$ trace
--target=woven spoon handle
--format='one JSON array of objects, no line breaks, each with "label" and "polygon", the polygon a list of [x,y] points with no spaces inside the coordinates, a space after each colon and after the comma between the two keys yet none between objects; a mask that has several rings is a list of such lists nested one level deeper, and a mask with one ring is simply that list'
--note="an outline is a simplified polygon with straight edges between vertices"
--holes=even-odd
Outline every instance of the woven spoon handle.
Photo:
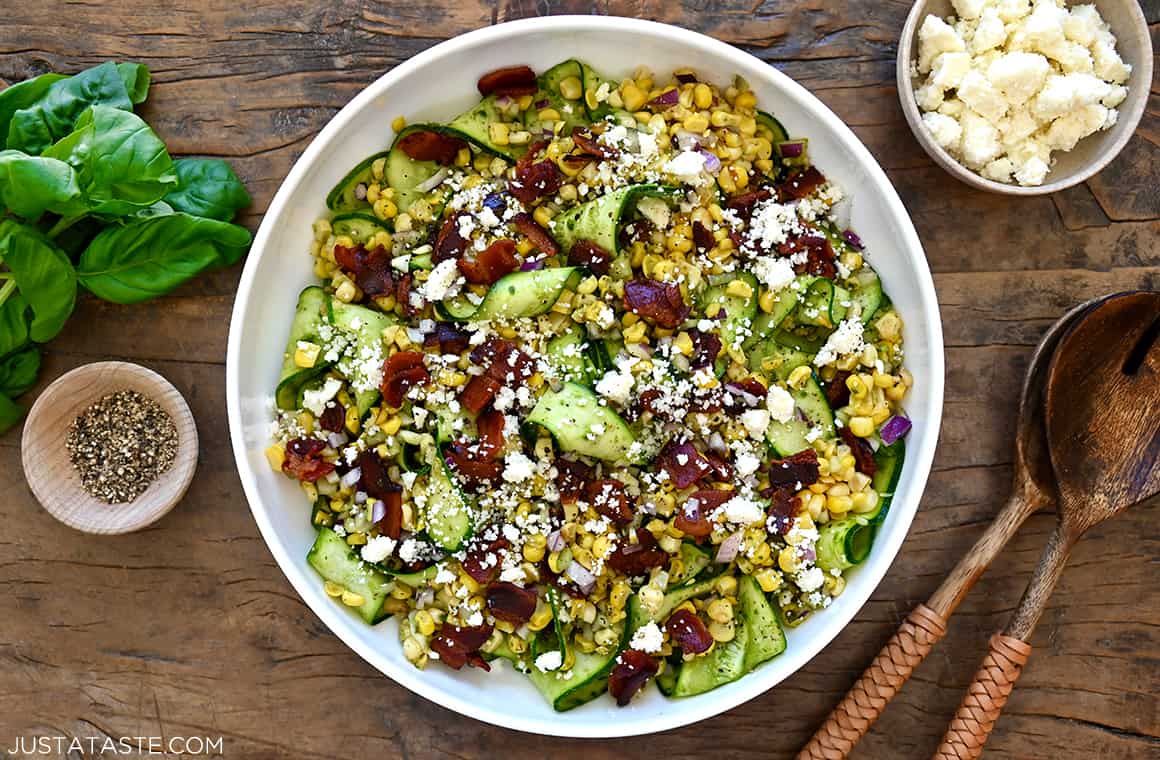
[{"label": "woven spoon handle", "polygon": [[840,760],[846,757],[937,642],[944,636],[946,621],[927,605],[921,604],[911,612],[874,660],[798,755],[798,760]]},{"label": "woven spoon handle", "polygon": [[1031,646],[1016,638],[997,632],[991,637],[990,648],[933,758],[937,760],[973,760],[981,755],[985,744],[1031,652]]}]

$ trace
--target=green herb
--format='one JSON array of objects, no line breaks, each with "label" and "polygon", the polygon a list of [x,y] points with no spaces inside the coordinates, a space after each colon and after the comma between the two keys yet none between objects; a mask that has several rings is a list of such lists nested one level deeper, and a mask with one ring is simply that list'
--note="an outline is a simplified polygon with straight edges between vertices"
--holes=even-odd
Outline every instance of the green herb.
[{"label": "green herb", "polygon": [[41,357],[39,345],[57,336],[74,309],[78,283],[104,300],[128,304],[163,295],[208,268],[232,265],[243,255],[251,240],[248,230],[230,223],[236,212],[250,203],[249,194],[227,163],[212,159],[171,159],[162,140],[132,110],[149,94],[150,72],[141,64],[108,62],[71,76],[49,73],[0,91],[0,433],[20,420],[24,409],[14,400],[35,384]]}]

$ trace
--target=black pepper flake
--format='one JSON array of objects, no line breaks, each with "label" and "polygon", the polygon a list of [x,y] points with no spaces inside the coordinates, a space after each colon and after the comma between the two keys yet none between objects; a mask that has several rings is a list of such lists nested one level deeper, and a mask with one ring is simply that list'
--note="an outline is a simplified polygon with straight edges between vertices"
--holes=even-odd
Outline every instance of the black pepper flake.
[{"label": "black pepper flake", "polygon": [[70,425],[66,442],[67,451],[86,491],[96,498],[110,504],[128,503],[140,496],[159,475],[169,469],[176,456],[178,441],[176,425],[170,415],[153,400],[136,391],[125,390],[106,395],[88,407]]}]

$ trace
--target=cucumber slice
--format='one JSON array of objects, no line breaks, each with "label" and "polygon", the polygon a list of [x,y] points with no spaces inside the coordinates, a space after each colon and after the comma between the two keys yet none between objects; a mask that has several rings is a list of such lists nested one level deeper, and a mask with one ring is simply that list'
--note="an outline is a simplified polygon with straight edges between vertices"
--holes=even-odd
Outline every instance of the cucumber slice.
[{"label": "cucumber slice", "polygon": [[491,140],[490,124],[505,121],[496,102],[497,99],[495,95],[484,98],[472,108],[451,120],[443,129],[464,139],[488,152],[514,162],[526,152],[527,146],[499,145]]},{"label": "cucumber slice", "polygon": [[879,499],[874,511],[861,516],[877,524],[881,524],[885,517],[895,492],[902,469],[905,457],[905,446],[904,439],[899,439],[889,446],[880,446],[874,455],[876,466],[876,472],[872,479],[872,486],[879,495]]},{"label": "cucumber slice", "polygon": [[[332,299],[333,325],[355,335],[356,355],[361,356],[383,356],[383,332],[387,327],[397,324],[397,320],[394,316],[358,305],[345,303],[336,299]],[[364,416],[380,397],[380,391],[376,388],[356,392],[356,404],[360,417]],[[356,376],[349,379],[360,385],[365,385],[367,378]]]},{"label": "cucumber slice", "polygon": [[791,372],[798,367],[809,364],[815,354],[782,344],[774,335],[749,348],[747,357],[750,371],[756,373],[762,373],[782,381],[786,380]]},{"label": "cucumber slice", "polygon": [[470,507],[467,499],[454,479],[444,457],[440,455],[427,477],[426,502],[424,517],[426,531],[435,544],[447,551],[451,552],[459,550],[471,535],[473,528],[473,521]]},{"label": "cucumber slice", "polygon": [[365,601],[357,607],[358,614],[369,624],[374,624],[387,617],[382,612],[382,607],[390,592],[392,585],[384,574],[361,560],[343,538],[329,528],[324,527],[319,530],[316,540],[307,555],[307,561],[323,579],[337,584],[348,590],[361,596]]},{"label": "cucumber slice", "polygon": [[869,555],[878,527],[885,518],[901,472],[905,454],[904,442],[900,439],[889,446],[881,446],[874,454],[877,469],[871,484],[879,496],[875,509],[871,512],[862,514],[852,514],[842,519],[821,526],[816,547],[818,566],[827,572],[833,569],[844,570],[860,563]]},{"label": "cucumber slice", "polygon": [[[713,591],[717,582],[717,578],[710,578],[702,581],[696,581],[668,591],[665,595],[655,615],[651,616],[641,614],[637,622],[637,626],[652,621],[663,624],[677,607],[685,602],[705,595]],[[639,605],[638,595],[633,597]]]},{"label": "cucumber slice", "polygon": [[348,236],[357,244],[364,244],[381,231],[391,232],[391,226],[385,221],[379,219],[372,214],[364,212],[347,212],[334,217],[331,222],[334,234]]},{"label": "cucumber slice", "polygon": [[[718,304],[725,315],[718,322],[719,333],[724,349],[718,359],[718,375],[723,374],[729,363],[727,353],[731,347],[740,349],[744,337],[749,334],[758,310],[758,293],[759,285],[755,276],[749,273],[741,272],[714,279],[709,287],[704,290],[697,303],[703,315],[711,304]],[[750,295],[746,297],[730,295],[726,290],[733,281],[741,281],[750,286]]]},{"label": "cucumber slice", "polygon": [[750,672],[758,665],[782,653],[786,647],[786,639],[777,617],[776,612],[761,589],[756,579],[751,576],[744,576],[739,579],[738,596],[741,614],[744,619],[749,635],[744,664],[745,672]]},{"label": "cucumber slice", "polygon": [[541,396],[527,420],[548,430],[562,450],[592,457],[610,462],[627,461],[636,437],[624,420],[608,406],[602,405],[593,390],[573,382],[566,382],[559,391],[549,390]]},{"label": "cucumber slice", "polygon": [[[770,113],[762,111],[758,111],[756,115],[756,119],[758,127],[758,135],[768,138],[772,145],[789,140],[790,137],[787,131],[780,121]],[[763,134],[763,130],[768,131],[768,135]]]},{"label": "cucumber slice", "polygon": [[670,661],[666,662],[664,669],[655,679],[658,690],[666,697],[672,697],[675,689],[681,666],[680,662]]},{"label": "cucumber slice", "polygon": [[832,439],[836,434],[833,413],[820,386],[817,376],[813,373],[802,389],[790,389],[799,416],[784,423],[772,422],[767,430],[766,437],[767,442],[780,457],[787,457],[810,447],[811,443],[807,438],[813,428],[818,428],[820,432],[819,438]]},{"label": "cucumber slice", "polygon": [[442,125],[428,124],[414,124],[406,127],[397,135],[388,154],[385,171],[386,182],[395,191],[395,202],[399,211],[406,211],[414,201],[425,194],[415,188],[433,176],[443,167],[433,161],[416,161],[398,147],[400,139],[411,133],[419,131],[444,131]]},{"label": "cucumber slice", "polygon": [[[327,196],[326,203],[328,208],[332,211],[342,213],[367,208],[372,205],[365,199],[365,189],[373,182],[372,163],[381,158],[387,158],[392,151],[385,151],[373,155],[365,159],[357,165],[341,180],[334,187]],[[358,187],[362,185],[362,198],[359,198]]]},{"label": "cucumber slice", "polygon": [[876,273],[869,266],[865,266],[850,277],[851,290],[849,299],[853,305],[857,305],[859,319],[864,325],[869,324],[879,311],[884,301],[884,296],[880,280]]},{"label": "cucumber slice", "polygon": [[543,108],[537,108],[535,104],[546,100],[549,104],[545,107],[553,109],[559,113],[564,124],[561,133],[570,134],[574,126],[585,126],[589,123],[587,111],[582,100],[571,100],[563,96],[559,83],[573,76],[583,84],[583,75],[582,64],[574,59],[570,59],[552,67],[538,78],[539,90],[533,98],[531,107],[524,112],[524,123],[528,130],[536,133],[550,126],[539,120],[538,113]]},{"label": "cucumber slice", "polygon": [[668,584],[668,590],[674,590],[683,586],[693,584],[697,576],[712,564],[712,556],[708,548],[700,546],[690,541],[685,541],[680,546],[678,556],[681,562],[681,571],[677,573],[671,573]]},{"label": "cucumber slice", "polygon": [[[588,339],[585,329],[578,325],[572,325],[567,331],[549,341],[546,348],[546,354],[550,363],[554,365],[562,378],[566,380],[589,386],[593,384],[593,374],[585,355],[585,346]],[[594,344],[602,341],[593,341]]]},{"label": "cucumber slice", "polygon": [[628,625],[623,620],[620,624],[620,646],[610,647],[606,653],[595,652],[589,653],[576,651],[574,665],[567,671],[542,672],[533,666],[528,673],[530,679],[556,711],[563,712],[584,704],[604,694],[607,690],[608,677],[620,651],[627,643]]},{"label": "cucumber slice", "polygon": [[796,312],[798,323],[831,329],[835,328],[845,317],[851,303],[850,292],[836,285],[833,281],[823,278],[815,278],[806,292]]},{"label": "cucumber slice", "polygon": [[445,319],[456,321],[469,321],[476,322],[504,318],[534,317],[545,313],[551,309],[565,289],[579,282],[581,275],[578,267],[559,267],[527,272],[512,272],[494,283],[478,307],[465,297],[460,296],[436,304],[436,308]]},{"label": "cucumber slice", "polygon": [[629,220],[638,200],[645,197],[656,197],[675,201],[680,195],[680,190],[656,184],[639,184],[621,188],[578,206],[557,217],[551,231],[565,255],[578,240],[590,240],[615,256],[620,253],[619,234],[621,227]]},{"label": "cucumber slice", "polygon": [[735,616],[734,625],[735,634],[733,639],[727,642],[719,642],[707,653],[684,663],[679,672],[673,691],[673,697],[691,696],[707,692],[721,685],[735,681],[747,672],[746,660],[751,634],[743,613]]},{"label": "cucumber slice", "polygon": [[295,363],[294,356],[298,342],[305,341],[321,345],[321,340],[318,336],[319,328],[330,320],[331,299],[321,287],[311,286],[300,293],[290,332],[283,364],[275,394],[276,405],[279,409],[290,411],[299,408],[302,389],[323,375],[330,369],[331,364],[319,361],[314,367],[302,368]]}]

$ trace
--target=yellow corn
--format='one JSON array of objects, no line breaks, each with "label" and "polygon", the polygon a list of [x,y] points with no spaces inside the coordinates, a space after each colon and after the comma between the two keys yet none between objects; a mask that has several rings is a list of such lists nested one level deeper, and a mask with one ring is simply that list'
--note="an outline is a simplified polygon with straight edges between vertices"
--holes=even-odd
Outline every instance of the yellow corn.
[{"label": "yellow corn", "polygon": [[782,582],[781,577],[776,571],[771,568],[763,568],[754,573],[754,577],[764,593],[771,593],[779,589]]},{"label": "yellow corn", "polygon": [[406,124],[406,120],[404,116],[399,116],[392,120],[391,125],[392,130],[397,133],[401,131],[405,128]]},{"label": "yellow corn", "polygon": [[345,590],[342,586],[331,581],[324,581],[324,591],[329,597],[336,598],[341,597]]},{"label": "yellow corn", "polygon": [[340,596],[342,603],[350,607],[357,607],[362,606],[365,602],[365,598],[361,595],[345,589]]},{"label": "yellow corn", "polygon": [[559,86],[560,94],[565,98],[571,100],[577,100],[583,96],[583,87],[579,77],[568,77],[560,81]]},{"label": "yellow corn", "polygon": [[733,279],[726,287],[726,293],[730,296],[747,299],[752,297],[753,293],[752,286],[744,280],[740,279]]},{"label": "yellow corn", "polygon": [[779,552],[778,559],[778,565],[784,572],[792,572],[796,571],[798,564],[798,560],[795,546],[788,545]]},{"label": "yellow corn", "polygon": [[528,623],[529,629],[535,631],[543,630],[553,619],[553,613],[551,607],[542,601],[540,601],[537,606]]},{"label": "yellow corn", "polygon": [[717,642],[724,643],[732,640],[735,636],[735,629],[732,621],[725,623],[715,621],[711,621],[707,627],[713,639]]},{"label": "yellow corn", "polygon": [[633,112],[638,111],[643,107],[647,100],[647,93],[641,90],[634,82],[626,81],[620,89],[620,93],[625,109]]},{"label": "yellow corn", "polygon": [[787,379],[787,384],[792,388],[800,389],[804,387],[812,372],[811,368],[807,365],[803,365],[793,370]]},{"label": "yellow corn", "polygon": [[361,425],[359,417],[357,406],[351,406],[346,411],[345,421],[344,421],[346,429],[352,434],[356,434],[360,431]]},{"label": "yellow corn", "polygon": [[848,426],[851,432],[856,436],[862,438],[866,438],[874,434],[874,424],[870,417],[862,416],[854,416],[849,419]]},{"label": "yellow corn", "polygon": [[272,470],[277,472],[281,472],[285,458],[285,448],[280,444],[273,444],[265,450],[265,455]]}]

